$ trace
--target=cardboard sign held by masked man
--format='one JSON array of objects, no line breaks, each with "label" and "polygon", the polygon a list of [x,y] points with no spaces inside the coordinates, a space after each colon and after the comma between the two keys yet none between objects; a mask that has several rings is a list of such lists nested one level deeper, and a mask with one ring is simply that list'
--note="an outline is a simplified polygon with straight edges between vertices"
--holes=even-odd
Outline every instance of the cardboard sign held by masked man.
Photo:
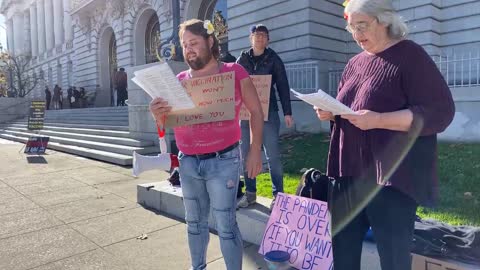
[{"label": "cardboard sign held by masked man", "polygon": [[[269,106],[270,100],[271,87],[272,75],[251,75],[250,77],[257,91],[261,104],[264,116],[264,121],[268,121]],[[244,104],[243,104],[241,108],[240,115],[240,120],[250,120],[250,114]]]}]

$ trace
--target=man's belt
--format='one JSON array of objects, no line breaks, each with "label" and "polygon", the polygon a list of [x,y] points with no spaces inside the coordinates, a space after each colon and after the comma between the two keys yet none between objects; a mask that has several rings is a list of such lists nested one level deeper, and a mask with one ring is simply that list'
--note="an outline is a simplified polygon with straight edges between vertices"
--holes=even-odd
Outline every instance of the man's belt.
[{"label": "man's belt", "polygon": [[186,155],[188,156],[195,157],[199,159],[199,160],[203,160],[213,158],[225,153],[226,153],[238,147],[239,143],[240,142],[237,142],[219,151],[215,152],[202,154],[192,155]]}]

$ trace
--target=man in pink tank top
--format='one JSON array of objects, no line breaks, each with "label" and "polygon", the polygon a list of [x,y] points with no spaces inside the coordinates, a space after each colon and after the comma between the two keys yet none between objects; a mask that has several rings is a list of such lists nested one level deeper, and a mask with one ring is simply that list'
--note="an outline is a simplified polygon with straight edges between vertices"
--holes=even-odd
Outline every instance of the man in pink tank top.
[{"label": "man in pink tank top", "polygon": [[[240,174],[242,167],[242,158],[238,147],[241,135],[239,123],[239,112],[243,101],[251,115],[250,121],[252,138],[246,162],[246,168],[249,177],[253,178],[260,172],[262,164],[261,155],[263,120],[263,114],[258,96],[254,86],[248,74],[243,67],[234,63],[222,63],[218,61],[219,55],[219,44],[214,34],[213,27],[209,22],[192,19],[181,24],[179,32],[185,59],[190,69],[177,75],[179,81],[229,72],[234,72],[235,82],[235,116],[233,120],[221,121],[177,127],[174,129],[177,146],[180,151],[178,158],[180,163],[179,171],[186,215],[188,239],[193,270],[206,269],[206,253],[209,240],[208,216],[211,207],[219,237],[222,253],[228,270],[242,270],[242,259],[243,245],[239,229],[236,220],[236,197]],[[150,109],[158,124],[163,126],[165,117],[171,110],[167,102],[160,98],[156,98],[150,104]]]}]

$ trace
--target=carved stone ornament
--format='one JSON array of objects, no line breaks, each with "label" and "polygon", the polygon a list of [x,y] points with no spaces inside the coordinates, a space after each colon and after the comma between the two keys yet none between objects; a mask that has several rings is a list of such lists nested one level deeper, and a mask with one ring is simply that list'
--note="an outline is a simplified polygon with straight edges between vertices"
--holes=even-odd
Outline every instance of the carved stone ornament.
[{"label": "carved stone ornament", "polygon": [[126,11],[127,2],[131,2],[129,1],[124,1],[112,0],[108,0],[106,4],[106,13],[110,13],[108,14],[114,19],[118,19],[123,17],[127,10]]},{"label": "carved stone ornament", "polygon": [[214,14],[213,24],[215,30],[215,34],[220,43],[226,42],[228,39],[228,26],[226,22],[226,20],[221,13],[221,11],[216,10]]},{"label": "carved stone ornament", "polygon": [[82,33],[86,34],[91,31],[92,27],[90,17],[85,15],[80,14],[76,16],[75,20],[75,24],[79,27],[82,32]]}]

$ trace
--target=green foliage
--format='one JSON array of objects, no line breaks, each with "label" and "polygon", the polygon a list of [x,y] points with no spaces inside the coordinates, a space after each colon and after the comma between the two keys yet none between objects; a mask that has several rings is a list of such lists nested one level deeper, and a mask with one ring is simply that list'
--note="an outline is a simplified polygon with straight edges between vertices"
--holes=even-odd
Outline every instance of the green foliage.
[{"label": "green foliage", "polygon": [[[480,226],[480,144],[463,144],[439,143],[438,168],[440,179],[440,201],[438,207],[434,209],[418,208],[418,215],[424,218],[433,218],[454,225],[471,225]],[[304,135],[303,133],[282,137],[282,159],[284,163],[284,188],[286,193],[294,194],[302,173],[301,169],[314,167],[325,171],[329,142],[328,136],[324,134]],[[271,198],[271,183],[269,173],[263,173],[257,179],[257,189],[258,195]]]}]

